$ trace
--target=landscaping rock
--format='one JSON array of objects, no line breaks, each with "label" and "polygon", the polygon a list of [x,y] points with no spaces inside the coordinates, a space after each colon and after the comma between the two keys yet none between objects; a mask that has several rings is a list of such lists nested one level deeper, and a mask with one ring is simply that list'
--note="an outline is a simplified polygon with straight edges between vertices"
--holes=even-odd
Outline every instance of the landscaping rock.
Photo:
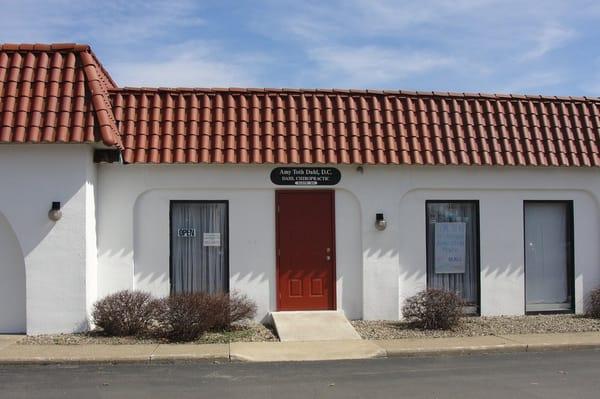
[{"label": "landscaping rock", "polygon": [[[110,337],[102,335],[98,332],[92,331],[91,332],[72,334],[51,334],[45,335],[27,336],[22,339],[18,343],[22,345],[69,345],[92,344],[111,344],[118,345],[125,344],[129,345],[134,344],[153,344],[166,343],[167,341],[155,338],[127,337]],[[274,333],[266,327],[261,324],[253,322],[247,322],[238,324],[228,331],[220,332],[210,332],[205,334],[198,340],[191,342],[198,344],[240,342],[260,342],[279,341]]]},{"label": "landscaping rock", "polygon": [[600,320],[588,318],[576,315],[533,315],[531,316],[470,317],[463,318],[456,327],[450,330],[423,330],[415,328],[409,323],[401,321],[374,321],[356,320],[351,322],[363,339],[374,339],[378,340],[412,338],[462,337],[475,336],[519,334],[556,333],[594,332],[600,332]]}]

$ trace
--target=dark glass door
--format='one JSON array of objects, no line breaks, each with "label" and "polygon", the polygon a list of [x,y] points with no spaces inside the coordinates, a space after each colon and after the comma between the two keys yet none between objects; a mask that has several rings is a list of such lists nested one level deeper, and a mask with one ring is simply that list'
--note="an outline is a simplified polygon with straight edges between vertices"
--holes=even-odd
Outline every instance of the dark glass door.
[{"label": "dark glass door", "polygon": [[206,292],[211,293],[228,291],[229,283],[228,256],[228,204],[224,201],[197,201],[193,202],[181,201],[171,201],[171,268],[170,273],[172,293]]}]

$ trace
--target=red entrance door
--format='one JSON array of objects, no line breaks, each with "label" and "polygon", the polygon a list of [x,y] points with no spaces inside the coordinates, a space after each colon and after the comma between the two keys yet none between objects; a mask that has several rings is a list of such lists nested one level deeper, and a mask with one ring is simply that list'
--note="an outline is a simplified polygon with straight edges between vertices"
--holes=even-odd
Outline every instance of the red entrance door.
[{"label": "red entrance door", "polygon": [[277,225],[277,262],[278,270],[277,301],[279,310],[335,310],[335,254],[334,211],[334,191],[294,190],[294,191],[276,191]]}]

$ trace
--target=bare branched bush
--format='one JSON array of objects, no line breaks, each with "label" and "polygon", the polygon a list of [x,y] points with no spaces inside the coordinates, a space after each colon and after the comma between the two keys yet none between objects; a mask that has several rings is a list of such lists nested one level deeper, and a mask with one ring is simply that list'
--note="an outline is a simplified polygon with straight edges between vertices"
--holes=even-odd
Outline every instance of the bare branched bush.
[{"label": "bare branched bush", "polygon": [[207,331],[221,331],[229,329],[232,323],[251,318],[256,314],[256,304],[244,295],[223,293],[210,294],[204,293],[191,293],[189,294],[176,294],[163,299],[162,312],[158,320],[160,327],[160,333],[163,337],[173,341],[192,341],[198,338]]},{"label": "bare branched bush", "polygon": [[450,329],[458,323],[462,314],[463,300],[453,292],[436,289],[426,289],[407,299],[402,309],[402,313],[405,319],[421,329]]},{"label": "bare branched bush", "polygon": [[146,334],[158,315],[162,313],[160,302],[152,297],[149,293],[137,291],[124,290],[107,296],[95,303],[92,312],[92,319],[95,325],[101,328],[104,334],[115,336],[124,336],[141,335]]},{"label": "bare branched bush", "polygon": [[594,318],[600,318],[600,288],[596,288],[589,293],[586,303],[586,316]]}]

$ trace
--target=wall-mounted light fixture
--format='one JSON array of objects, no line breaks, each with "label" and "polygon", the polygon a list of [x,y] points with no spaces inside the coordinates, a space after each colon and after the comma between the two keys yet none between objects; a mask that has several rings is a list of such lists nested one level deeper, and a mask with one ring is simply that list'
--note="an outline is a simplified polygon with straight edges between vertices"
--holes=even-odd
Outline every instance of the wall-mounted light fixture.
[{"label": "wall-mounted light fixture", "polygon": [[375,225],[376,229],[381,231],[385,229],[387,225],[387,223],[384,217],[384,214],[382,213],[376,213]]},{"label": "wall-mounted light fixture", "polygon": [[48,213],[48,215],[49,219],[53,221],[57,221],[61,219],[62,215],[61,207],[61,203],[57,201],[53,202],[52,201],[52,206]]}]

